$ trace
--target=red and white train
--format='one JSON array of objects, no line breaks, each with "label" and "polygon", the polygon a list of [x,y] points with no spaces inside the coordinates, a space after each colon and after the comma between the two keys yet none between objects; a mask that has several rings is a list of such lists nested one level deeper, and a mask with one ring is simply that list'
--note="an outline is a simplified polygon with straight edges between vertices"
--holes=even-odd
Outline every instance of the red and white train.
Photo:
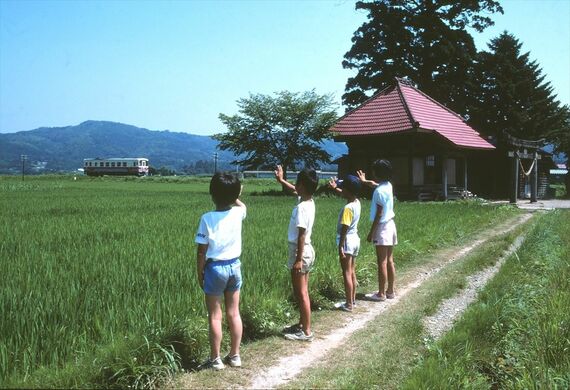
[{"label": "red and white train", "polygon": [[88,158],[84,160],[84,173],[89,176],[117,175],[124,176],[134,175],[137,176],[143,176],[148,175],[149,171],[148,158],[110,158],[106,159],[96,158]]}]

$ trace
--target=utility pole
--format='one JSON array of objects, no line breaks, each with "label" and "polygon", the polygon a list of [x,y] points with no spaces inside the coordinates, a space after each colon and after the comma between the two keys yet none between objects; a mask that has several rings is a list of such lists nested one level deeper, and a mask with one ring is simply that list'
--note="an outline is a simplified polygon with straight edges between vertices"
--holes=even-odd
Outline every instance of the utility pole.
[{"label": "utility pole", "polygon": [[217,171],[218,156],[218,152],[215,152],[214,155],[214,173],[217,173],[218,169]]},{"label": "utility pole", "polygon": [[28,156],[23,154],[21,155],[22,171],[22,181],[24,181],[25,167],[25,162],[28,158]]}]

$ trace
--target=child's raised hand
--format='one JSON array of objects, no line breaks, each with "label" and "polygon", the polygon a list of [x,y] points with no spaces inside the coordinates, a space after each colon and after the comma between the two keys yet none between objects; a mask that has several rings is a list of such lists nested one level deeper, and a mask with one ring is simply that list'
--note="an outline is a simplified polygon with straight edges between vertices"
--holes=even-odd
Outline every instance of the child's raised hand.
[{"label": "child's raised hand", "polygon": [[359,179],[363,182],[365,182],[366,181],[366,177],[364,172],[361,170],[357,170],[357,172],[356,172]]},{"label": "child's raised hand", "polygon": [[274,170],[275,177],[279,183],[280,182],[283,180],[283,169],[281,165],[277,165],[276,168],[275,172]]},{"label": "child's raised hand", "polygon": [[333,189],[336,189],[337,187],[336,180],[338,179],[335,177],[333,177],[329,180],[328,185],[329,187]]}]

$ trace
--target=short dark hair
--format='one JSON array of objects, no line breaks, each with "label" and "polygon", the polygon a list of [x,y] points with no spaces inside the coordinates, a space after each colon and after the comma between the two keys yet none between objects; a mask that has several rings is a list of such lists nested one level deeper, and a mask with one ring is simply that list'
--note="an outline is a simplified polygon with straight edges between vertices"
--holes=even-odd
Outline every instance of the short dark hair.
[{"label": "short dark hair", "polygon": [[210,183],[209,192],[217,206],[225,206],[230,205],[238,199],[241,189],[241,182],[235,175],[225,172],[218,172],[213,175]]},{"label": "short dark hair", "polygon": [[378,180],[383,181],[389,181],[392,177],[392,166],[389,160],[382,159],[374,161],[372,168],[375,176]]},{"label": "short dark hair", "polygon": [[305,190],[311,195],[313,195],[317,188],[318,184],[318,179],[315,169],[305,168],[298,173],[297,179],[297,183],[302,184]]},{"label": "short dark hair", "polygon": [[357,177],[353,175],[347,175],[340,185],[340,189],[347,190],[352,194],[357,197],[358,197],[361,190],[361,183],[358,177]]}]

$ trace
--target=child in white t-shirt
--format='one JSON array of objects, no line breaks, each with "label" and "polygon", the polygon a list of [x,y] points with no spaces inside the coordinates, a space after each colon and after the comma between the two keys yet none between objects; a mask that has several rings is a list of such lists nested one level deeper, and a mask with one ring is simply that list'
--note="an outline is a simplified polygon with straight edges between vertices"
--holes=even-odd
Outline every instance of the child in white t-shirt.
[{"label": "child in white t-shirt", "polygon": [[360,193],[361,185],[360,179],[352,175],[348,175],[344,180],[335,180],[335,177],[329,181],[329,186],[347,200],[347,202],[340,212],[337,226],[337,237],[336,239],[341,267],[342,268],[346,302],[335,305],[342,311],[352,312],[356,297],[356,285],[355,260],[358,255],[360,247],[360,239],[358,235],[358,224],[361,212],[361,205],[357,195]]},{"label": "child in white t-shirt", "polygon": [[220,352],[222,337],[222,320],[221,297],[224,296],[226,316],[230,330],[231,345],[230,352],[224,359],[225,363],[235,367],[241,366],[239,351],[243,328],[239,308],[240,289],[242,284],[240,257],[242,245],[241,233],[242,229],[242,222],[246,216],[246,206],[238,198],[241,192],[241,184],[238,178],[228,173],[216,173],[211,179],[209,192],[216,206],[215,210],[202,215],[197,232],[195,241],[198,245],[197,254],[197,271],[199,283],[204,292],[208,312],[210,347],[210,358],[198,369],[211,368],[218,370],[225,368],[224,363],[220,357]]},{"label": "child in white t-shirt", "polygon": [[311,330],[311,311],[309,293],[309,275],[315,259],[315,253],[311,243],[311,237],[315,216],[315,205],[312,197],[318,185],[318,178],[315,171],[311,169],[304,169],[298,173],[296,184],[292,185],[284,179],[282,166],[278,165],[275,174],[277,181],[290,191],[299,196],[300,202],[293,210],[288,229],[289,255],[288,268],[290,269],[294,294],[300,310],[300,318],[299,323],[284,329],[284,336],[289,340],[312,341],[313,337]]},{"label": "child in white t-shirt", "polygon": [[394,285],[395,281],[395,268],[393,256],[393,247],[398,244],[395,221],[393,189],[390,181],[392,173],[392,167],[390,162],[386,160],[378,160],[373,163],[373,173],[378,182],[370,180],[366,180],[365,174],[361,171],[357,172],[360,179],[363,183],[375,188],[372,199],[370,213],[370,218],[372,225],[367,240],[375,245],[378,267],[378,272],[379,290],[374,293],[366,294],[366,297],[374,301],[384,301],[395,297]]}]

